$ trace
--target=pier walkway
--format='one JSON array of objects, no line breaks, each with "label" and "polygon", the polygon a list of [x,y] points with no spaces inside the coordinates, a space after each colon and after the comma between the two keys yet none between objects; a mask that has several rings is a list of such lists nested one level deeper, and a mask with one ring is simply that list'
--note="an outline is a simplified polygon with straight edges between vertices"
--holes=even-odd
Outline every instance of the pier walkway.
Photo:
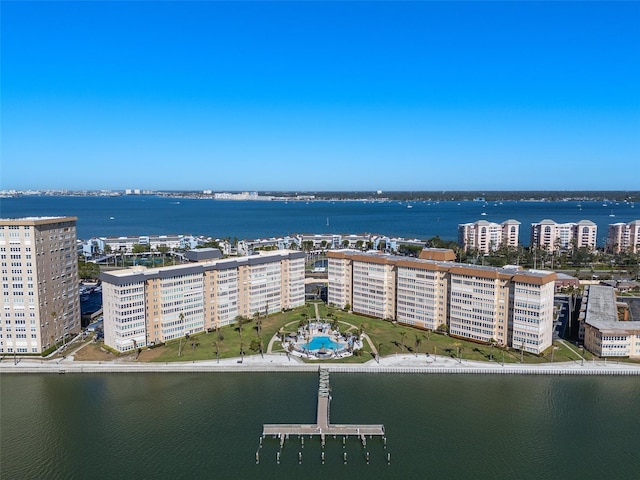
[{"label": "pier walkway", "polygon": [[335,424],[331,424],[329,416],[331,396],[330,394],[329,371],[320,367],[319,372],[319,385],[316,424],[264,424],[262,436],[274,436],[279,438],[281,445],[284,444],[285,439],[292,435],[299,435],[320,436],[323,445],[324,443],[325,435],[346,436],[352,436],[359,437],[366,445],[366,436],[385,436],[384,425]]}]

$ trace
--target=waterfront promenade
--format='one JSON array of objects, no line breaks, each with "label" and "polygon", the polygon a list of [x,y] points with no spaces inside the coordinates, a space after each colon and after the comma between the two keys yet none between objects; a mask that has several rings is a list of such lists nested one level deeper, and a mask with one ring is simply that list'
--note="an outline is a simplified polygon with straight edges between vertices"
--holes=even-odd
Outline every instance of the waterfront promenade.
[{"label": "waterfront promenade", "polygon": [[222,372],[317,372],[320,366],[332,373],[405,373],[428,374],[468,374],[569,375],[640,375],[640,365],[611,360],[603,361],[578,361],[540,365],[512,364],[502,365],[498,362],[482,362],[453,359],[449,357],[429,355],[398,354],[381,357],[380,364],[373,359],[363,364],[341,363],[326,363],[322,362],[306,363],[294,356],[288,356],[284,353],[272,353],[272,354],[245,356],[241,362],[239,358],[190,362],[147,363],[116,360],[105,362],[88,361],[80,362],[74,361],[72,355],[62,360],[47,360],[41,359],[4,357],[0,363],[0,374],[17,373],[100,373],[199,372],[205,373]]}]

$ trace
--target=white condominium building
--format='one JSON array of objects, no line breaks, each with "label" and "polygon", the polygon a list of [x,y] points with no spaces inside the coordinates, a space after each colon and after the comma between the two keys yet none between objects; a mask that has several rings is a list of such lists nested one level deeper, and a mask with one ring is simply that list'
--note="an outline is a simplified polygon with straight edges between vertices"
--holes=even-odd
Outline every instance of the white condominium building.
[{"label": "white condominium building", "polygon": [[519,227],[520,223],[516,220],[510,219],[500,224],[483,220],[458,225],[458,243],[466,251],[472,249],[476,249],[483,253],[487,253],[497,250],[502,246],[513,247],[517,247],[519,238]]},{"label": "white condominium building", "polygon": [[352,273],[353,273],[351,256],[361,252],[344,250],[340,252],[334,252],[329,255],[327,273],[328,271],[328,283],[330,287],[328,290],[328,304],[340,306],[342,308],[352,305],[352,298],[353,286]]},{"label": "white condominium building", "polygon": [[76,217],[28,217],[13,219],[0,219],[0,254],[2,273],[3,308],[0,312],[0,353],[41,353],[70,336],[80,332],[81,320],[76,244]]},{"label": "white condominium building", "polygon": [[636,253],[640,252],[640,220],[636,220],[628,223],[620,223],[610,224],[608,227],[608,233],[606,247],[607,252],[612,253],[619,253],[623,252]]},{"label": "white condominium building", "polygon": [[353,311],[362,314],[384,319],[395,319],[395,270],[393,264],[389,262],[383,256],[364,256],[355,257],[352,266],[352,297],[353,301],[352,306]]},{"label": "white condominium building", "polygon": [[550,272],[474,266],[447,261],[425,260],[429,255],[422,255],[421,259],[346,251],[328,252],[329,266],[329,303],[341,307],[351,305],[354,312],[385,319],[394,319],[401,323],[424,329],[435,330],[441,325],[448,325],[450,335],[486,343],[493,342],[539,354],[551,345],[555,273]]},{"label": "white condominium building", "polygon": [[136,268],[102,273],[105,344],[116,350],[123,351],[154,344],[234,323],[238,316],[250,317],[256,313],[275,312],[304,305],[304,253],[280,250],[247,257],[209,260],[196,263],[158,268]]},{"label": "white condominium building", "polygon": [[485,267],[466,265],[458,265],[450,268],[450,297],[449,330],[451,334],[487,343],[493,339],[497,343],[539,354],[551,345],[555,273],[541,271],[527,271],[514,269]]},{"label": "white condominium building", "polygon": [[490,267],[477,267],[459,264],[451,267],[449,271],[450,290],[449,313],[449,331],[451,335],[467,338],[482,342],[489,343],[492,339],[503,345],[509,345],[509,292],[507,278],[502,278],[498,270]]},{"label": "white condominium building", "polygon": [[547,348],[552,345],[553,317],[555,285],[555,274],[545,271],[524,271],[515,273],[509,282],[512,297],[509,315],[512,320],[511,346],[530,352],[538,354],[543,352]]},{"label": "white condominium building", "polygon": [[447,301],[448,291],[447,268],[435,262],[422,262],[418,264],[412,261],[400,261],[396,262],[397,269],[396,298],[396,318],[398,322],[424,329],[435,330],[441,325],[447,323]]},{"label": "white condominium building", "polygon": [[552,251],[564,251],[576,248],[586,248],[593,251],[596,247],[597,231],[597,225],[593,222],[589,220],[582,220],[576,223],[568,223],[560,224],[548,219],[545,219],[538,223],[531,224],[531,241],[530,245]]}]

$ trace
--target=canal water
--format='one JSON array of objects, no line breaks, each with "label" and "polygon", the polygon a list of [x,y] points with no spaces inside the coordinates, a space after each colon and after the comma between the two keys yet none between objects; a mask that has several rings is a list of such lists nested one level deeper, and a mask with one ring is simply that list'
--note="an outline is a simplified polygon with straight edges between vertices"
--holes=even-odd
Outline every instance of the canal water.
[{"label": "canal water", "polygon": [[366,448],[356,439],[328,439],[322,465],[320,440],[289,438],[285,443],[279,464],[275,461],[279,446],[276,439],[266,439],[258,450],[262,423],[315,423],[318,375],[309,373],[236,373],[192,374],[164,373],[160,374],[131,374],[3,375],[0,379],[0,478],[7,479],[217,478],[260,479],[302,478],[307,479],[467,478],[482,479],[599,478],[636,479],[640,470],[640,428],[640,382],[637,377],[615,377],[332,374],[331,420],[335,423],[384,423],[388,445],[378,438],[368,439]]}]

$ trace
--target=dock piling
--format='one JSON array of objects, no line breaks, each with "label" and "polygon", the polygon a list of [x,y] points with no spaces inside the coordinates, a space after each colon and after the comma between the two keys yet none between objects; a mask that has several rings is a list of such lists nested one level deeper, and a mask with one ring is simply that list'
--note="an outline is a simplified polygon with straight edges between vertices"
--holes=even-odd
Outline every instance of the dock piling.
[{"label": "dock piling", "polygon": [[318,391],[318,404],[315,424],[263,424],[263,431],[258,451],[263,445],[262,439],[269,435],[278,441],[280,448],[277,454],[277,462],[280,463],[280,458],[286,441],[292,435],[297,435],[300,440],[299,462],[301,463],[305,435],[309,435],[309,439],[319,435],[321,442],[321,459],[323,464],[325,459],[324,449],[327,435],[331,435],[335,438],[342,437],[343,455],[344,464],[347,464],[346,441],[348,436],[353,435],[360,440],[368,463],[370,454],[367,450],[367,434],[371,439],[375,436],[382,437],[386,449],[386,441],[384,425],[336,424],[330,423],[329,413],[331,397],[328,371],[320,368],[320,383]]}]

